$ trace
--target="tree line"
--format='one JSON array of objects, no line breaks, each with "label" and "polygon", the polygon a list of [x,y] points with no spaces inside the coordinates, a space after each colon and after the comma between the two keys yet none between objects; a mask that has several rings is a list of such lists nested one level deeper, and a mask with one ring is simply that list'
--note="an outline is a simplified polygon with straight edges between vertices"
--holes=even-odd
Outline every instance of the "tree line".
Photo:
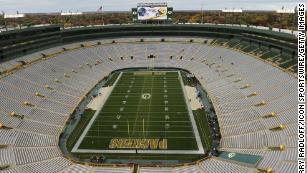
[{"label": "tree line", "polygon": [[[281,14],[274,12],[254,12],[232,13],[223,13],[220,11],[203,12],[197,11],[179,11],[174,13],[172,19],[172,23],[204,23],[227,24],[231,24],[252,25],[286,29],[295,30],[297,27],[296,14]],[[73,16],[61,16],[60,13],[46,14],[26,14],[24,18],[10,19],[4,19],[3,16],[0,16],[0,28],[5,26],[12,27],[22,26],[29,27],[34,25],[49,24],[58,24],[64,27],[85,26],[108,24],[128,24],[133,23],[132,15],[131,12],[108,12],[102,13],[96,12],[98,13],[85,13],[81,15]]]}]

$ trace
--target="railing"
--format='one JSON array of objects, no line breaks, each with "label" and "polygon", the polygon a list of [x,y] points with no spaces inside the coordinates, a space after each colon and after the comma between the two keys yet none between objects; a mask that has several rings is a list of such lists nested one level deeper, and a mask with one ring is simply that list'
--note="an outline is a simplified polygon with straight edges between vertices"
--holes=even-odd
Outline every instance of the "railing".
[{"label": "railing", "polygon": [[[202,23],[204,24],[198,23],[178,23],[176,24],[183,25],[209,25],[228,26],[233,26],[245,28],[251,28],[263,30],[278,32],[292,35],[297,36],[298,32],[295,30],[290,30],[277,28],[273,28],[262,26],[248,25],[230,24],[224,24],[206,23]],[[40,25],[25,26],[17,27],[10,27],[6,28],[3,26],[0,27],[0,33],[3,32],[15,30],[18,30],[28,28],[32,28],[44,26],[49,26],[52,24],[44,24]],[[139,25],[141,24],[124,23],[122,24],[116,24],[98,25],[79,26],[66,27],[61,29],[65,29],[83,28],[92,27],[105,26],[109,26],[128,25]]]}]

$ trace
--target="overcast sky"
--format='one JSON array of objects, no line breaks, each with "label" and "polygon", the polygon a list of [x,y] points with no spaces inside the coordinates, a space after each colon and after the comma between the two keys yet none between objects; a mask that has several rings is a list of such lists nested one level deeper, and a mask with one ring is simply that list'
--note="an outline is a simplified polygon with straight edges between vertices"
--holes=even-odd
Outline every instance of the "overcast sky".
[{"label": "overcast sky", "polygon": [[70,10],[74,12],[76,11],[80,11],[84,12],[89,11],[96,11],[102,5],[104,11],[130,11],[132,7],[135,7],[137,3],[142,2],[167,2],[169,6],[174,7],[174,10],[201,10],[201,4],[203,4],[205,10],[217,10],[227,8],[242,8],[248,10],[274,10],[279,9],[283,6],[287,9],[293,9],[298,2],[307,2],[307,0],[151,0],[153,1],[145,0],[0,0],[0,11],[4,11],[6,13],[16,13],[17,9],[21,13],[49,12],[53,12],[66,11]]}]

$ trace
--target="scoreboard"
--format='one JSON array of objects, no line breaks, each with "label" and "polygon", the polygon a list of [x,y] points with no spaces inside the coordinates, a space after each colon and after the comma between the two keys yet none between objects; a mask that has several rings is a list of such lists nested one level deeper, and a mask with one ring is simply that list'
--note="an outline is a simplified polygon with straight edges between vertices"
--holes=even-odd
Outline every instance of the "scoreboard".
[{"label": "scoreboard", "polygon": [[138,7],[137,10],[138,16],[138,20],[167,20],[167,7]]},{"label": "scoreboard", "polygon": [[158,20],[163,21],[170,20],[172,19],[173,9],[173,8],[167,6],[167,3],[139,3],[137,6],[137,8],[132,8],[133,21],[153,21]]}]

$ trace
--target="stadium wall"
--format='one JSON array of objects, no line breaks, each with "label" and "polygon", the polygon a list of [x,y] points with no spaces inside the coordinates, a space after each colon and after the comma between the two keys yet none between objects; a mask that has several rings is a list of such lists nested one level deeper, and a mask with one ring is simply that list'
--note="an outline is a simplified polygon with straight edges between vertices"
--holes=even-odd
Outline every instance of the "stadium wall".
[{"label": "stadium wall", "polygon": [[42,50],[58,45],[62,44],[60,26],[53,25],[53,26],[38,27],[28,28],[20,30],[16,30],[0,33],[0,62],[12,59],[32,53],[38,51]]},{"label": "stadium wall", "polygon": [[281,52],[285,52],[291,54],[297,54],[297,42],[295,36],[289,34],[263,30],[253,28],[233,26],[209,25],[179,25],[173,24],[171,25],[121,25],[111,26],[89,27],[60,30],[60,26],[56,25],[51,26],[39,27],[11,31],[0,33],[0,62],[12,59],[45,49],[60,45],[88,40],[103,38],[110,38],[123,37],[136,36],[140,37],[145,36],[190,36],[231,39],[236,38],[260,45],[280,49]]}]

